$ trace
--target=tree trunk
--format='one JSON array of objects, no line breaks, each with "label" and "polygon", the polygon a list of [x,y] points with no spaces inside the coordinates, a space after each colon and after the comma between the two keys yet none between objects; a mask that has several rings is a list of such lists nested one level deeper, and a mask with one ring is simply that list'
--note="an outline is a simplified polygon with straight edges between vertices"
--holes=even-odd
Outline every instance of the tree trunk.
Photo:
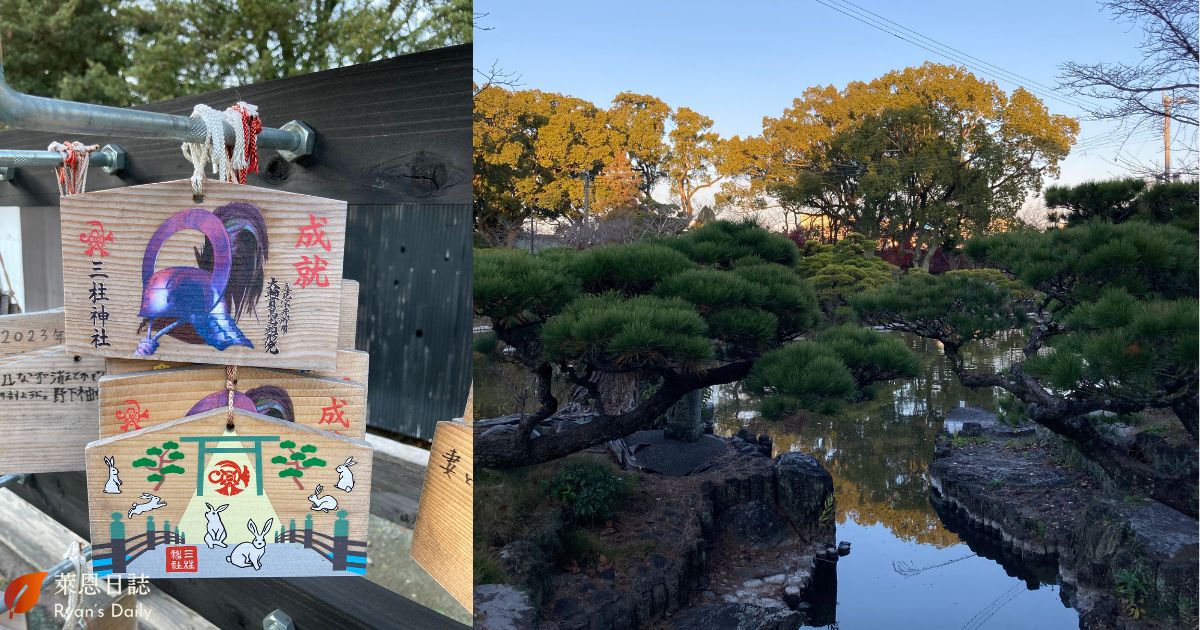
[{"label": "tree trunk", "polygon": [[649,396],[630,410],[616,413],[592,410],[575,413],[560,412],[541,421],[528,433],[521,431],[518,416],[477,421],[474,427],[474,456],[476,465],[488,468],[509,468],[533,465],[557,459],[585,449],[627,436],[650,425],[688,393],[713,385],[734,382],[743,379],[754,364],[748,360],[714,367],[699,373],[667,373],[662,375],[663,381]]}]

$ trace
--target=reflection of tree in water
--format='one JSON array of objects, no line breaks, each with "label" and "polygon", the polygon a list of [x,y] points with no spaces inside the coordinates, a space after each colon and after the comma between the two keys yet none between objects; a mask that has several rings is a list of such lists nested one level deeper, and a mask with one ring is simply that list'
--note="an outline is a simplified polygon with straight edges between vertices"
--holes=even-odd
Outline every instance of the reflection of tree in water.
[{"label": "reflection of tree in water", "polygon": [[[948,411],[963,405],[995,409],[997,392],[990,390],[971,390],[961,387],[935,342],[904,335],[910,347],[920,355],[921,370],[918,377],[878,385],[874,399],[844,409],[835,416],[801,414],[775,421],[738,419],[738,413],[755,410],[758,401],[741,394],[736,385],[724,386],[715,398],[717,431],[728,435],[746,424],[750,430],[772,435],[777,453],[794,450],[810,453],[822,461],[834,477],[839,524],[849,516],[862,525],[882,524],[902,540],[944,547],[959,543],[959,537],[944,528],[929,502],[927,470],[936,436]],[[968,348],[967,360],[974,365],[999,366],[1020,343],[1019,339],[1009,338],[989,347]]]}]

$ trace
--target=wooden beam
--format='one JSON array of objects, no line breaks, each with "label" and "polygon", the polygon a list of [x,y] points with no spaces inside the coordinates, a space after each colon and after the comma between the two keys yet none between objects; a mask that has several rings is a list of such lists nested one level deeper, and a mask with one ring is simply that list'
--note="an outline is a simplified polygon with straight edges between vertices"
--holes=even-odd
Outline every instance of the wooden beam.
[{"label": "wooden beam", "polygon": [[[261,172],[248,178],[247,184],[346,200],[349,204],[398,203],[471,204],[472,99],[471,95],[472,47],[466,44],[285,79],[235,87],[143,106],[138,109],[188,116],[198,102],[221,109],[240,100],[258,105],[264,126],[278,127],[291,120],[302,120],[316,132],[315,154],[292,163],[271,151],[260,151]],[[77,138],[94,144],[119,143],[127,152],[126,169],[119,177],[93,170],[88,182],[90,191],[189,177],[192,169],[181,153],[179,141],[90,136]],[[60,198],[52,169],[25,168],[10,182],[0,182],[0,206],[55,206]],[[64,134],[12,130],[0,132],[0,148],[44,150],[50,142],[68,139]]]}]

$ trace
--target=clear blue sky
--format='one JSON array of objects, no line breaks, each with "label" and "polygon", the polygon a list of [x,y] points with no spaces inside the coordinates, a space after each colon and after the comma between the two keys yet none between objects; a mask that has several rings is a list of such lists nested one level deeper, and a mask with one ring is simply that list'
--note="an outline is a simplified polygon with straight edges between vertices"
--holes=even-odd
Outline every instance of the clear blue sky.
[{"label": "clear blue sky", "polygon": [[[486,69],[494,62],[521,76],[522,87],[561,92],[606,105],[616,93],[626,90],[654,94],[674,106],[686,105],[712,118],[722,136],[759,134],[763,116],[777,116],[808,86],[831,84],[840,87],[853,80],[869,80],[894,69],[918,65],[927,60],[950,64],[950,60],[884,33],[813,0],[717,2],[660,2],[655,0],[587,2],[476,0],[477,26],[474,48],[476,69]],[[1054,88],[1059,64],[1068,61],[1136,61],[1141,32],[1126,23],[1114,23],[1095,0],[895,0],[851,0],[858,5],[917,32],[1005,70]],[[1120,148],[1113,144],[1086,152],[1077,149],[1063,164],[1063,183],[1123,174],[1127,171],[1111,161]],[[1161,159],[1161,132],[1145,127],[1124,150],[1145,161]],[[1111,123],[1084,122],[1079,138],[1086,143],[1103,145],[1115,134]],[[1043,97],[1052,112],[1076,116],[1083,113],[1074,105]],[[1010,92],[1017,85],[975,72]],[[1029,83],[1029,87],[1044,93],[1052,91]]]}]

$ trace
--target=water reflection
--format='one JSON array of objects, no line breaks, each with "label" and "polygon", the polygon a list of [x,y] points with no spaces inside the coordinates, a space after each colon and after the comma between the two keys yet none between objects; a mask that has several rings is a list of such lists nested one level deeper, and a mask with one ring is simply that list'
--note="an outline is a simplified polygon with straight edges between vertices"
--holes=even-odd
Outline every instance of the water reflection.
[{"label": "water reflection", "polygon": [[[844,630],[864,628],[1077,628],[1079,616],[1061,602],[1052,567],[1028,567],[1011,561],[971,538],[957,523],[947,529],[930,503],[927,471],[935,438],[949,410],[965,405],[995,410],[1000,394],[998,390],[971,390],[960,386],[936,342],[905,335],[905,342],[918,354],[921,368],[917,378],[880,384],[871,400],[844,409],[835,416],[805,414],[770,422],[758,416],[758,401],[733,383],[710,390],[717,433],[728,435],[743,427],[773,436],[776,453],[797,449],[818,456],[833,475],[837,500],[838,539],[853,541],[853,552],[838,563],[828,598],[837,605],[819,607],[819,623]],[[476,416],[487,417],[515,413],[526,392],[529,377],[517,367],[492,363],[475,355]],[[986,344],[971,344],[964,348],[964,359],[970,367],[998,371],[1020,352],[1021,338],[1012,334]],[[969,547],[956,531],[973,541]]]},{"label": "water reflection", "polygon": [[[757,415],[758,401],[733,384],[712,388],[716,432],[728,435],[743,427],[773,436],[776,454],[793,449],[808,452],[821,459],[834,478],[837,507],[838,538],[853,541],[855,551],[838,565],[837,626],[843,628],[907,627],[898,619],[921,619],[924,628],[1077,628],[1077,614],[1062,604],[1053,571],[1015,566],[975,544],[969,548],[960,537],[958,523],[947,529],[930,503],[927,471],[935,438],[949,410],[965,405],[995,410],[1001,391],[961,387],[937,343],[905,334],[905,342],[920,356],[921,370],[916,378],[880,384],[871,400],[845,408],[835,416],[804,414],[771,422]],[[1012,334],[986,344],[973,344],[963,349],[968,367],[998,371],[1020,352],[1021,338]],[[915,569],[908,574],[896,566]],[[931,617],[933,609],[944,613]]]}]

